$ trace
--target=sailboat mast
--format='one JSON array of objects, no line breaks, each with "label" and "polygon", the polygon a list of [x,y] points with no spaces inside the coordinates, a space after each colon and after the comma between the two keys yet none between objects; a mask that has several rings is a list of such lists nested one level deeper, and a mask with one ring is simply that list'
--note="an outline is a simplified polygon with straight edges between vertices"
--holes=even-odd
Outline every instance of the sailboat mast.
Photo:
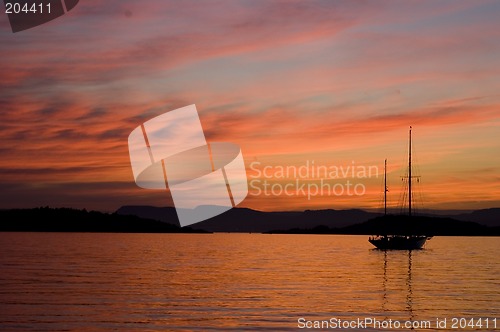
[{"label": "sailboat mast", "polygon": [[384,168],[384,215],[387,215],[387,178],[387,159],[385,159]]},{"label": "sailboat mast", "polygon": [[412,153],[412,149],[411,132],[412,128],[410,125],[409,134],[409,161],[408,168],[409,172],[408,183],[408,193],[409,201],[408,199],[409,212],[409,216],[413,215],[412,214],[412,206],[411,208],[412,200],[412,192],[411,188],[412,182],[412,167],[411,163],[412,161],[411,157]]}]

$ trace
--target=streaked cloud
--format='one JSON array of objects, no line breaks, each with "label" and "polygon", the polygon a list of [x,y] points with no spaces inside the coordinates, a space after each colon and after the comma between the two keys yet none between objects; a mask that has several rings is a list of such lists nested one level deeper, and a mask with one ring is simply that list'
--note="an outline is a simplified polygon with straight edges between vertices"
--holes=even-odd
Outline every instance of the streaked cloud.
[{"label": "streaked cloud", "polygon": [[[129,165],[127,145],[128,134],[141,123],[166,111],[196,103],[208,141],[231,141],[241,145],[248,163],[256,159],[275,164],[301,164],[306,158],[331,163],[345,162],[380,163],[387,156],[399,168],[404,164],[406,132],[409,125],[415,126],[417,151],[429,181],[423,189],[431,196],[434,207],[493,206],[500,200],[498,174],[500,162],[491,152],[500,149],[500,30],[498,1],[381,1],[377,2],[297,1],[123,1],[87,0],[61,19],[22,33],[12,34],[3,15],[0,19],[1,65],[0,86],[0,182],[6,184],[1,207],[68,204],[72,206],[112,210],[123,204],[159,202],[165,195],[142,192],[135,187]],[[280,209],[342,207],[373,207],[377,203],[378,183],[368,183],[369,195],[363,198],[327,197],[319,199],[250,197],[243,204],[254,209]],[[20,204],[23,191],[30,192]]]}]

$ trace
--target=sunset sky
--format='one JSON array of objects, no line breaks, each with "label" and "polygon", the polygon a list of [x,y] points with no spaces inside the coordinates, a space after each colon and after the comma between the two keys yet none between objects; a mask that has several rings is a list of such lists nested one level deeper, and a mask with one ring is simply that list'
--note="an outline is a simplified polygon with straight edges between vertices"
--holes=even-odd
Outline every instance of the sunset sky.
[{"label": "sunset sky", "polygon": [[[0,209],[37,206],[70,207],[113,211],[123,205],[171,205],[168,193],[136,187],[131,170],[127,142],[129,133],[143,122],[164,112],[195,103],[208,142],[232,142],[240,145],[250,178],[257,175],[249,166],[254,161],[262,167],[300,166],[312,161],[325,166],[376,165],[382,173],[385,157],[388,163],[391,205],[398,199],[406,160],[408,127],[413,126],[415,156],[420,175],[423,206],[430,209],[476,209],[500,206],[500,1],[247,1],[83,0],[71,12],[47,24],[18,33],[12,34],[6,14],[0,14]],[[252,193],[239,206],[262,210],[294,210],[336,208],[377,208],[380,204],[383,174],[375,178],[356,180],[367,187],[364,196],[265,196]],[[274,178],[272,183],[285,183],[295,180]]]}]

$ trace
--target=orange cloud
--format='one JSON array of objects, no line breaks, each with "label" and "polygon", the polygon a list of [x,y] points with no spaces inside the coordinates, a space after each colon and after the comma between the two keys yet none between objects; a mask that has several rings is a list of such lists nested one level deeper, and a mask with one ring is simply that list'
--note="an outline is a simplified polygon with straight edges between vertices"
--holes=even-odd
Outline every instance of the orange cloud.
[{"label": "orange cloud", "polygon": [[[230,141],[240,144],[248,163],[255,159],[272,164],[297,164],[313,159],[326,163],[349,163],[379,164],[386,157],[391,160],[391,174],[404,165],[407,126],[414,125],[417,133],[416,145],[423,147],[422,162],[430,180],[426,189],[436,207],[473,201],[499,202],[498,181],[488,182],[498,171],[497,160],[482,149],[498,149],[499,135],[495,132],[500,120],[498,18],[490,3],[428,4],[409,2],[398,4],[372,4],[287,1],[260,2],[214,1],[207,7],[195,1],[171,2],[95,1],[84,1],[64,18],[25,33],[13,35],[8,28],[0,32],[2,47],[0,86],[0,182],[4,184],[4,206],[19,206],[17,200],[27,194],[26,205],[41,204],[107,208],[135,202],[163,204],[167,195],[142,191],[134,186],[128,158],[127,135],[140,123],[166,111],[195,103],[209,141]],[[379,184],[368,183],[366,197],[319,197],[311,201],[298,197],[249,197],[244,206],[260,209],[322,208],[334,205],[342,207],[375,207]],[[459,176],[485,168],[483,164],[489,166],[482,176],[464,179]],[[438,179],[444,174],[453,174],[441,184]],[[480,19],[468,12],[481,11]],[[402,16],[396,12],[413,13]]]}]

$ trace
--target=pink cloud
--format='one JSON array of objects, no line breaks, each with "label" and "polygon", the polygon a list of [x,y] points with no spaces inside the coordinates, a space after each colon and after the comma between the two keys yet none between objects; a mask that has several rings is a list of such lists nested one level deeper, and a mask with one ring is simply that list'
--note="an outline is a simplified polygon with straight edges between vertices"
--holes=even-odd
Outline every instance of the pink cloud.
[{"label": "pink cloud", "polygon": [[[378,160],[385,148],[405,139],[406,127],[414,124],[424,136],[445,136],[471,125],[483,124],[489,130],[499,118],[500,102],[498,98],[498,20],[484,19],[479,22],[464,9],[477,10],[475,3],[455,3],[449,7],[411,2],[395,5],[391,2],[379,4],[287,1],[240,3],[214,0],[209,7],[193,2],[150,1],[147,5],[134,1],[101,1],[83,1],[74,11],[57,21],[24,34],[0,33],[2,44],[2,73],[0,78],[1,180],[13,184],[27,181],[41,186],[56,183],[89,182],[89,194],[104,195],[104,189],[93,184],[100,182],[121,183],[130,181],[131,187],[119,186],[108,190],[121,198],[138,195],[130,172],[126,139],[129,132],[146,120],[169,110],[196,102],[208,141],[229,141],[241,144],[247,158],[274,157],[275,163],[308,153],[323,158],[347,157],[349,150],[372,150],[357,157],[364,160]],[[306,207],[328,206],[331,202],[325,198],[312,202],[281,198],[273,201],[248,199],[247,206],[274,208],[295,206]],[[486,140],[464,136],[452,144],[458,154]],[[342,206],[372,204],[373,195],[360,202],[339,198],[336,202]],[[443,201],[459,194],[457,190],[449,196],[437,185],[429,189]],[[476,195],[481,194],[473,187],[481,182],[457,182],[450,179],[449,183],[458,187],[463,183]],[[450,18],[464,16],[477,24],[460,24]],[[414,13],[411,17],[392,15],[399,10]],[[494,200],[499,191],[493,191],[485,199]],[[438,160],[439,154],[435,152],[426,162]]]}]

